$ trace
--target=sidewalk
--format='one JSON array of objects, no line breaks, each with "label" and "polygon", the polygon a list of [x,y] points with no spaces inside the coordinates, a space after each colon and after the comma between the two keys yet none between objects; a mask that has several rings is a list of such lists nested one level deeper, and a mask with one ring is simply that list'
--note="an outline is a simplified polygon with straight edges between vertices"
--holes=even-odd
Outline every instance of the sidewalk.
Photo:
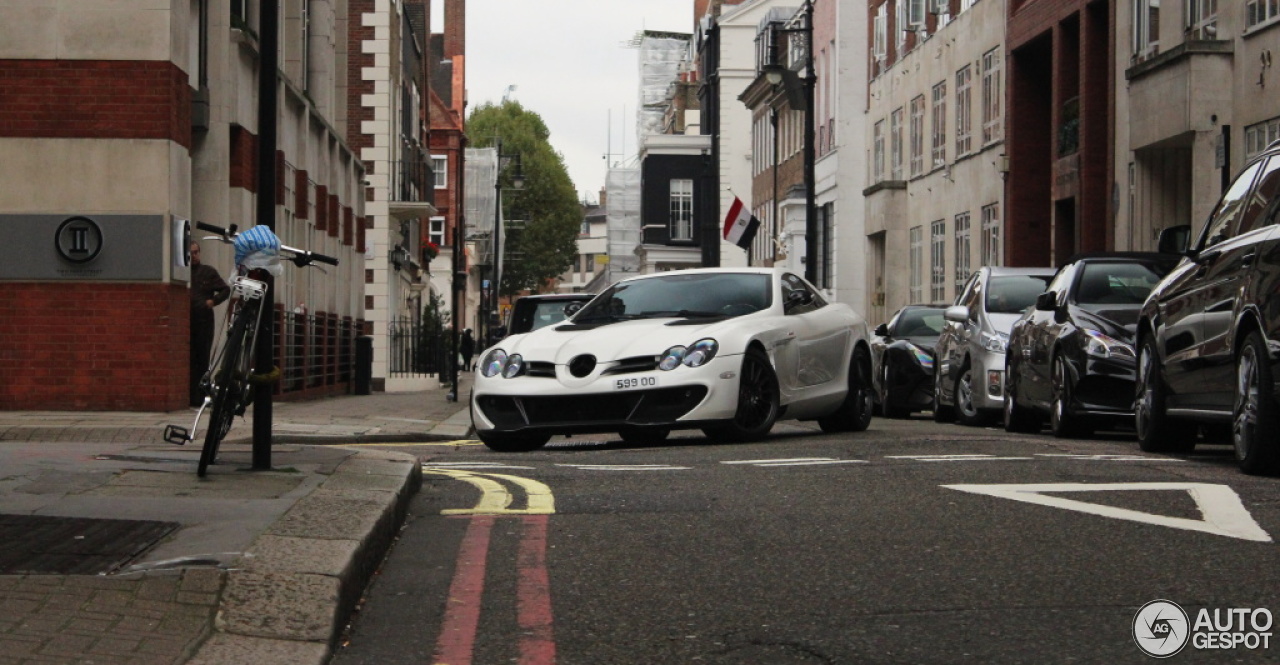
[{"label": "sidewalk", "polygon": [[458,402],[447,402],[446,389],[273,403],[272,470],[252,472],[252,411],[235,423],[206,479],[196,478],[199,443],[178,446],[161,441],[164,424],[190,425],[195,410],[170,413],[0,412],[0,663],[152,663],[210,665],[325,663],[350,614],[403,521],[409,500],[421,484],[421,469],[415,456],[341,444],[443,441],[466,438],[471,431],[466,402],[471,376],[463,373]]}]

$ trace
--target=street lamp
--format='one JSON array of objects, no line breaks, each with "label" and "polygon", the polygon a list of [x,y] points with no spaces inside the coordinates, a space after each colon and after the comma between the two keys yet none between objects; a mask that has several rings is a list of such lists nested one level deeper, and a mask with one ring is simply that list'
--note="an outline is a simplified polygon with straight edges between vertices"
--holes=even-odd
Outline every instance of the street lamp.
[{"label": "street lamp", "polygon": [[[804,110],[803,165],[803,176],[806,194],[806,205],[804,271],[806,280],[817,285],[817,263],[814,256],[818,234],[817,219],[815,163],[815,113],[814,102],[816,82],[816,73],[812,47],[813,31],[813,0],[806,0],[803,7],[803,26],[796,28],[773,28],[776,32],[792,35],[799,35],[803,42],[805,69],[805,77],[800,84],[803,94],[801,104]],[[761,68],[767,80],[772,85],[783,85],[790,100],[795,91],[799,77],[784,63],[779,61],[779,53],[775,49],[770,51],[770,61]]]}]

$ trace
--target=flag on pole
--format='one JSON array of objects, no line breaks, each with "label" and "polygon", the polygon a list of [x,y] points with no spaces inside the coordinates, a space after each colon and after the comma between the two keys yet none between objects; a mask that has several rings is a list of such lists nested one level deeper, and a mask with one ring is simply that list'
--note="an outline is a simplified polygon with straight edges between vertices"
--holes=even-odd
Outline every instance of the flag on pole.
[{"label": "flag on pole", "polygon": [[740,199],[736,195],[734,201],[730,208],[724,224],[723,235],[724,239],[744,249],[749,248],[760,225],[760,221],[750,213]]}]

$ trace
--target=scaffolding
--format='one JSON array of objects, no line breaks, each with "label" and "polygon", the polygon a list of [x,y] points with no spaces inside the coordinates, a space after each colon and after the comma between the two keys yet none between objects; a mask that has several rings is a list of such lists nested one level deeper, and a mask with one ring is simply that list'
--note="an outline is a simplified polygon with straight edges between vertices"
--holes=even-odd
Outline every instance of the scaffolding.
[{"label": "scaffolding", "polygon": [[641,243],[640,192],[640,170],[636,168],[610,168],[606,176],[606,219],[609,262],[606,266],[606,283],[610,283],[639,273],[640,265],[639,257],[634,253]]},{"label": "scaffolding", "polygon": [[495,184],[497,173],[497,148],[488,148],[469,148],[465,150],[464,171],[464,210],[467,223],[467,241],[475,241],[476,255],[476,262],[481,265],[492,265],[492,243],[495,213],[497,202]]},{"label": "scaffolding", "polygon": [[681,65],[688,59],[692,35],[684,33],[642,31],[632,42],[639,49],[640,89],[640,103],[637,115],[637,146],[643,145],[645,136],[663,133],[666,112],[670,101],[672,86],[678,82]]}]

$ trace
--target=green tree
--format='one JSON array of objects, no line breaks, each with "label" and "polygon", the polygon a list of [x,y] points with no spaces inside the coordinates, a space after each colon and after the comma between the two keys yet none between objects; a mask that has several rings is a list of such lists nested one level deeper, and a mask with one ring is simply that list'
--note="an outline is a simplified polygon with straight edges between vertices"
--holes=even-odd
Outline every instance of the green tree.
[{"label": "green tree", "polygon": [[510,296],[526,289],[537,291],[570,268],[577,256],[577,240],[583,219],[583,211],[577,199],[577,193],[564,165],[563,156],[550,145],[550,133],[539,114],[525,109],[517,102],[506,101],[500,104],[489,103],[477,107],[469,117],[467,133],[472,147],[493,147],[499,139],[503,155],[519,155],[525,182],[523,190],[510,189],[510,176],[515,167],[509,166],[503,173],[503,220],[525,220],[523,228],[505,227],[501,242],[505,258],[500,294]]}]

